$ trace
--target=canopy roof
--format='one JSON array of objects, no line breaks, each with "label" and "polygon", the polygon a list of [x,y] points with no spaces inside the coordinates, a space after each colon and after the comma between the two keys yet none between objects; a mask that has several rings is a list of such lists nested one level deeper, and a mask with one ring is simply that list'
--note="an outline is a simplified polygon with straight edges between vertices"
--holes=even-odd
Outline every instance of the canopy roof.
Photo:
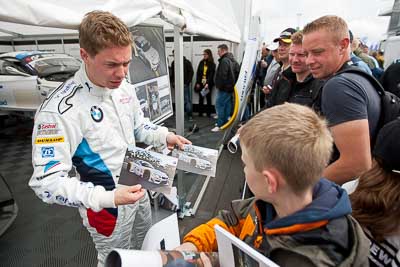
[{"label": "canopy roof", "polygon": [[78,26],[84,15],[88,12],[94,10],[100,10],[109,11],[120,18],[130,27],[137,25],[144,22],[150,18],[158,16],[164,20],[180,28],[184,33],[208,36],[214,38],[223,39],[238,43],[240,42],[240,32],[232,7],[230,0],[120,0],[116,1],[110,0],[71,0],[67,1],[45,0],[37,1],[15,0],[11,1],[7,0],[0,0],[0,36],[3,40],[6,37],[12,38],[30,35],[76,34]]}]

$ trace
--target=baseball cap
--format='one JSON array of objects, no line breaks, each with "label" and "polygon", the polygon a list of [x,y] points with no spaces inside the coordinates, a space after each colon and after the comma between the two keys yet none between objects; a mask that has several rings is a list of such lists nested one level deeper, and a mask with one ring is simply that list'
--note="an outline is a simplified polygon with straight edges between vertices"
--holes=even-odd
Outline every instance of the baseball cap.
[{"label": "baseball cap", "polygon": [[277,42],[281,40],[282,41],[286,43],[291,43],[291,36],[297,31],[293,28],[288,28],[281,32],[279,37],[274,39],[273,42]]},{"label": "baseball cap", "polygon": [[271,51],[273,51],[277,49],[278,49],[279,44],[277,42],[273,42],[269,44],[265,47]]},{"label": "baseball cap", "polygon": [[374,148],[373,152],[373,156],[381,160],[382,166],[386,170],[395,172],[400,173],[400,158],[399,154],[400,148],[400,118],[398,118],[393,121],[384,125],[379,132]]}]

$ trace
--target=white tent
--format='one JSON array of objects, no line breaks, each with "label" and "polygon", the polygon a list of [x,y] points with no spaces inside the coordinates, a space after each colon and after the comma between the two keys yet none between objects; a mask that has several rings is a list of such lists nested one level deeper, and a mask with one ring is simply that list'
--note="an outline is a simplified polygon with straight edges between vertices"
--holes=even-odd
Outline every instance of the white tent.
[{"label": "white tent", "polygon": [[54,29],[27,27],[22,27],[19,25],[7,23],[0,23],[0,29],[3,33],[2,36],[13,33],[24,35],[38,33],[42,34],[71,33],[75,32],[64,29],[76,30],[85,13],[94,10],[103,10],[111,12],[123,20],[129,27],[137,25],[152,17],[159,16],[166,21],[176,26],[183,32],[190,34],[197,34],[227,40],[238,43],[240,42],[240,31],[233,12],[230,0],[220,0],[216,1],[204,0],[127,0],[112,1],[88,0],[83,1],[79,0],[62,1],[50,0],[33,1],[21,0],[0,0],[0,21],[21,24],[50,27],[60,29]]}]

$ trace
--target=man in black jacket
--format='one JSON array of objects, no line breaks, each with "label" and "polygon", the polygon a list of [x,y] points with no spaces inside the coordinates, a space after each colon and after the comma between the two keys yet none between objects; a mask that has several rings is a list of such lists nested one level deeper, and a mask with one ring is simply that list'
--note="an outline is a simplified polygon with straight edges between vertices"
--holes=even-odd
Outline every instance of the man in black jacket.
[{"label": "man in black jacket", "polygon": [[[188,117],[189,121],[192,121],[192,106],[191,89],[190,84],[192,80],[194,73],[193,66],[192,68],[192,64],[184,55],[183,59],[184,69],[184,109]],[[175,89],[175,84],[174,77],[175,79],[174,70],[174,61],[172,61],[171,65],[170,78],[171,84]]]},{"label": "man in black jacket", "polygon": [[234,58],[232,53],[228,52],[228,48],[226,44],[222,44],[218,46],[219,64],[216,71],[215,81],[215,85],[217,89],[216,109],[218,117],[217,122],[217,126],[211,130],[214,132],[220,131],[220,127],[224,125],[228,120],[231,115],[232,109],[232,105],[234,88],[239,72],[239,66]]},{"label": "man in black jacket", "polygon": [[399,76],[400,70],[400,60],[397,60],[389,66],[385,71],[382,76],[380,81],[381,81],[382,86],[388,91],[400,97],[400,74]]}]

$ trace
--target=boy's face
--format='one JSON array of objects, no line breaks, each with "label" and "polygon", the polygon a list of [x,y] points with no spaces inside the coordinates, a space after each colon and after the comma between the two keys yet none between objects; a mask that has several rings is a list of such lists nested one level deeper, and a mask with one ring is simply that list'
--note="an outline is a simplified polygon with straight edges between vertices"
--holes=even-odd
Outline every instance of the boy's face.
[{"label": "boy's face", "polygon": [[244,165],[244,170],[247,183],[249,187],[254,194],[256,198],[260,199],[265,200],[267,201],[268,185],[266,178],[263,174],[255,169],[254,163],[250,156],[247,150],[243,145],[242,148],[242,155],[241,159],[245,166]]}]

